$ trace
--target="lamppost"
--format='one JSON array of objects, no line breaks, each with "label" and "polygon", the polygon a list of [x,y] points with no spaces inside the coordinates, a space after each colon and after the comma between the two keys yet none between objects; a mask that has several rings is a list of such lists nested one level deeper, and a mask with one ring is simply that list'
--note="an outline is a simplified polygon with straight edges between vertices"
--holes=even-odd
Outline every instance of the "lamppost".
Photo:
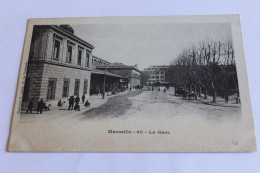
[{"label": "lamppost", "polygon": [[105,65],[105,70],[104,81],[103,90],[103,94],[102,99],[105,99],[105,91],[106,77],[106,73],[107,67]]}]

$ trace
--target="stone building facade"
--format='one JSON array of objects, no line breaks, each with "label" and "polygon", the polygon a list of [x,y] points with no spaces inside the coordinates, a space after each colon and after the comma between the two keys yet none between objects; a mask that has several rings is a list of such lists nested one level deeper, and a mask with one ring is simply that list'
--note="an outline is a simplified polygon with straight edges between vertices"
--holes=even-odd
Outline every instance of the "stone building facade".
[{"label": "stone building facade", "polygon": [[25,84],[23,92],[23,108],[32,99],[36,104],[41,98],[45,101],[51,102],[61,99],[68,99],[69,96],[76,95],[82,96],[84,94],[87,98],[89,95],[90,81],[92,65],[92,54],[93,46],[75,35],[73,29],[67,25],[56,26],[58,25],[42,25],[40,26],[34,26],[27,69]]},{"label": "stone building facade", "polygon": [[169,66],[163,65],[153,65],[155,66],[151,66],[147,68],[145,68],[143,72],[147,74],[148,74],[148,80],[146,81],[146,85],[153,85],[155,83],[163,83],[167,82],[165,80],[165,76],[167,69],[168,71]]}]

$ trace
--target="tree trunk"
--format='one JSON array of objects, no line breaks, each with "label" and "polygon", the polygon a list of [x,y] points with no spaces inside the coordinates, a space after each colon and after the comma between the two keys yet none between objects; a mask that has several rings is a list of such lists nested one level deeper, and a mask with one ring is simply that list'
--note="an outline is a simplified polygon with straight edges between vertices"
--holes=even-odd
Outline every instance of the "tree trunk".
[{"label": "tree trunk", "polygon": [[216,98],[217,92],[216,94],[216,89],[214,89],[213,92],[213,101],[211,102],[216,103]]},{"label": "tree trunk", "polygon": [[217,93],[216,92],[216,88],[214,84],[214,82],[212,82],[213,95],[213,99],[212,102],[215,103],[216,103],[216,97]]},{"label": "tree trunk", "polygon": [[199,87],[199,97],[201,97],[201,87]]},{"label": "tree trunk", "polygon": [[207,91],[207,87],[205,87],[205,94],[204,99],[207,99],[207,93],[208,95]]}]

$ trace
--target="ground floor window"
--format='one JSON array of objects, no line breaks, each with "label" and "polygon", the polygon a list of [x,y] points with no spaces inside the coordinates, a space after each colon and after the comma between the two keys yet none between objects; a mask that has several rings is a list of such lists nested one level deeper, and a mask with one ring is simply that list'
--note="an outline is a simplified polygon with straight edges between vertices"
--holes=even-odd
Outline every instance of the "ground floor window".
[{"label": "ground floor window", "polygon": [[50,78],[48,82],[47,96],[47,100],[54,100],[55,99],[55,95],[56,85],[57,79],[55,78]]},{"label": "ground floor window", "polygon": [[75,84],[74,91],[74,95],[78,95],[79,96],[80,80],[81,79],[75,79]]},{"label": "ground floor window", "polygon": [[87,94],[88,86],[88,80],[86,78],[84,81],[83,94]]},{"label": "ground floor window", "polygon": [[69,93],[69,88],[70,80],[66,78],[64,79],[63,90],[62,97],[68,97]]}]

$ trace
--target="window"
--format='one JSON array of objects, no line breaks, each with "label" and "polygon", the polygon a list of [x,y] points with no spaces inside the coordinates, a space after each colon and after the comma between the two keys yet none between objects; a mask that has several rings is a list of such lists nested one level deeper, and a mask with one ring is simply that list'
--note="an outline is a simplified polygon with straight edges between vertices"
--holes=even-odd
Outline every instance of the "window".
[{"label": "window", "polygon": [[72,61],[72,45],[69,45],[68,43],[67,50],[67,56],[66,61],[69,63],[73,62]]},{"label": "window", "polygon": [[80,80],[81,79],[75,79],[75,84],[74,91],[74,95],[78,95],[79,96]]},{"label": "window", "polygon": [[80,65],[81,67],[82,54],[82,50],[80,48],[78,51],[78,58],[77,65]]},{"label": "window", "polygon": [[36,31],[33,33],[31,44],[30,53],[30,57],[34,57],[37,56],[37,51],[40,46],[41,43],[40,38],[40,33]]},{"label": "window", "polygon": [[48,82],[47,95],[47,100],[54,100],[55,98],[56,83],[57,79],[55,78],[50,78]]},{"label": "window", "polygon": [[86,59],[85,66],[88,67],[89,67],[89,63],[90,53],[88,52],[86,52]]},{"label": "window", "polygon": [[64,79],[63,90],[62,97],[65,98],[63,97],[68,97],[69,93],[69,88],[70,80],[66,78]]},{"label": "window", "polygon": [[87,94],[88,86],[88,80],[86,78],[84,81],[83,94]]},{"label": "window", "polygon": [[53,59],[58,60],[59,59],[60,45],[60,41],[55,39],[54,42],[53,58]]}]

